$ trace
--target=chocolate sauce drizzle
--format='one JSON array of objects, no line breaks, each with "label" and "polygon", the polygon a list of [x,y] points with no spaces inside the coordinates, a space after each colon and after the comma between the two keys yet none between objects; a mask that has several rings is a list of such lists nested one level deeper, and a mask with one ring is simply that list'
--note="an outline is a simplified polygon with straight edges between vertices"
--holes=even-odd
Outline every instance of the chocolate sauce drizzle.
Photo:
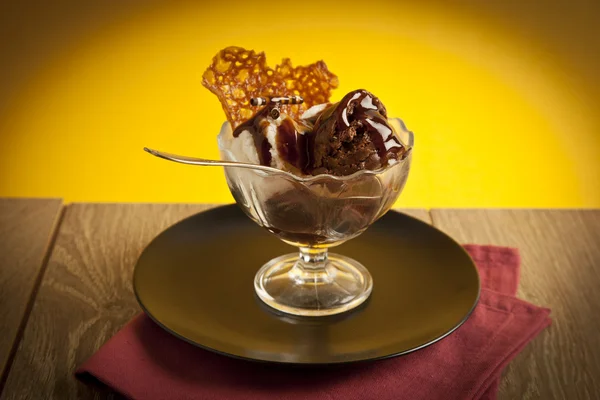
[{"label": "chocolate sauce drizzle", "polygon": [[[315,137],[324,126],[331,123],[330,118],[335,118],[335,125],[334,130],[338,132],[352,127],[360,134],[368,134],[380,160],[382,166],[387,166],[389,159],[399,159],[406,150],[387,121],[387,111],[379,99],[367,91],[362,89],[350,92],[339,102],[331,105],[323,110],[313,121],[307,121],[295,122],[282,114],[282,120],[278,122],[275,144],[281,158],[306,174],[312,174],[315,158]],[[271,151],[272,147],[263,131],[272,123],[267,119],[275,104],[267,104],[264,108],[260,109],[254,116],[237,127],[232,134],[236,138],[245,130],[252,134],[261,165],[270,165],[272,158]]]},{"label": "chocolate sauce drizzle", "polygon": [[307,138],[308,134],[299,132],[294,122],[290,118],[285,118],[278,127],[276,139],[277,149],[281,157],[289,163],[299,169],[304,171],[307,168],[309,159],[308,155]]},{"label": "chocolate sauce drizzle", "polygon": [[341,130],[351,126],[355,127],[357,131],[362,130],[368,134],[381,160],[382,165],[387,165],[387,161],[392,158],[396,159],[398,155],[404,148],[387,121],[387,111],[379,99],[367,91],[362,89],[350,92],[339,102],[334,104],[323,111],[314,126],[313,131],[318,131],[321,126],[325,124],[328,119],[333,117],[336,118],[336,130]]},{"label": "chocolate sauce drizzle", "polygon": [[248,131],[252,135],[261,166],[262,165],[270,166],[272,158],[271,151],[271,145],[263,133],[263,129],[269,125],[267,118],[269,116],[270,112],[275,106],[274,104],[269,104],[257,112],[253,117],[239,125],[233,132],[233,136],[238,137],[244,130]]}]

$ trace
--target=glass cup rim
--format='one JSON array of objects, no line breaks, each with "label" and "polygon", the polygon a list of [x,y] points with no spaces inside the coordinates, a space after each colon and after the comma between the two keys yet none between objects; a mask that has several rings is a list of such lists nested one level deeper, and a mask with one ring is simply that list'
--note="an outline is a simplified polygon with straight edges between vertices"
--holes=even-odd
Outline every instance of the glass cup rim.
[{"label": "glass cup rim", "polygon": [[[308,183],[323,180],[330,180],[342,182],[352,180],[364,176],[376,176],[386,172],[396,167],[404,165],[409,162],[412,155],[412,151],[414,146],[414,136],[413,132],[407,129],[403,121],[399,118],[388,118],[388,121],[396,121],[400,126],[404,133],[408,136],[406,141],[402,141],[407,149],[402,159],[383,168],[375,170],[360,170],[352,174],[343,176],[338,176],[330,174],[322,174],[307,176],[299,176],[284,170],[278,170],[278,172],[271,172],[254,170],[255,173],[267,175],[276,174],[284,175],[295,181],[303,183]],[[218,145],[221,150],[228,150],[223,147],[220,138],[224,128],[227,126],[231,129],[229,122],[225,121],[222,126],[221,132],[218,136]]]}]

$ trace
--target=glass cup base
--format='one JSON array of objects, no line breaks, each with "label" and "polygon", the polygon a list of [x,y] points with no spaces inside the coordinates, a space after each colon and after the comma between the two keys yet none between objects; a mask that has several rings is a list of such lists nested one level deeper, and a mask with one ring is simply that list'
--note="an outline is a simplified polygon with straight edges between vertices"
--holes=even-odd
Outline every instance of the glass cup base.
[{"label": "glass cup base", "polygon": [[348,311],[355,308],[367,300],[372,291],[373,283],[371,275],[365,267],[355,260],[341,255],[329,253],[325,259],[320,261],[316,267],[314,263],[306,263],[297,253],[280,256],[273,259],[264,265],[255,276],[255,289],[259,298],[270,307],[284,313],[301,316],[325,316],[337,314]]}]

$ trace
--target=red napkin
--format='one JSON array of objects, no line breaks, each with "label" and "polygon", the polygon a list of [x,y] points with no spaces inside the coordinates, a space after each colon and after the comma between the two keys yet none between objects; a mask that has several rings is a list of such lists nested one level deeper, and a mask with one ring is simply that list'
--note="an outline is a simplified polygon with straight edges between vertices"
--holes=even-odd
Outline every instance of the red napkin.
[{"label": "red napkin", "polygon": [[77,376],[82,377],[89,374],[122,394],[135,399],[308,399],[380,399],[409,400],[428,399],[495,399],[502,370],[531,340],[550,324],[549,309],[541,308],[515,298],[518,283],[520,258],[516,249],[468,245],[465,247],[477,265],[482,281],[482,290],[479,302],[468,321],[446,338],[426,348],[405,356],[369,363],[331,368],[289,368],[232,359],[197,348],[168,334],[143,314],[136,317],[78,369]]}]

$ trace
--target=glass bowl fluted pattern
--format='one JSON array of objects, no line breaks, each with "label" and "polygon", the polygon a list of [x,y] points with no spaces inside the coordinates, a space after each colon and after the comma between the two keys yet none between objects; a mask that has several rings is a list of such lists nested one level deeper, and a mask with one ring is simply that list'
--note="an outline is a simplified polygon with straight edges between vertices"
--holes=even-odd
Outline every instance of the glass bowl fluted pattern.
[{"label": "glass bowl fluted pattern", "polygon": [[[274,309],[290,314],[308,316],[324,316],[344,312],[356,307],[365,301],[372,291],[373,281],[367,269],[359,262],[344,256],[327,252],[328,248],[341,244],[359,235],[391,208],[401,192],[407,179],[412,157],[413,135],[399,119],[389,119],[391,124],[409,149],[408,155],[402,160],[380,171],[360,171],[349,176],[339,177],[328,175],[301,177],[286,172],[274,173],[248,169],[225,167],[227,183],[236,202],[251,219],[285,242],[299,248],[299,252],[280,256],[267,262],[257,273],[255,279],[255,289],[259,298]],[[219,135],[219,146],[222,159],[243,162],[230,151],[231,127],[225,122]],[[362,260],[367,264],[377,260]]]}]

